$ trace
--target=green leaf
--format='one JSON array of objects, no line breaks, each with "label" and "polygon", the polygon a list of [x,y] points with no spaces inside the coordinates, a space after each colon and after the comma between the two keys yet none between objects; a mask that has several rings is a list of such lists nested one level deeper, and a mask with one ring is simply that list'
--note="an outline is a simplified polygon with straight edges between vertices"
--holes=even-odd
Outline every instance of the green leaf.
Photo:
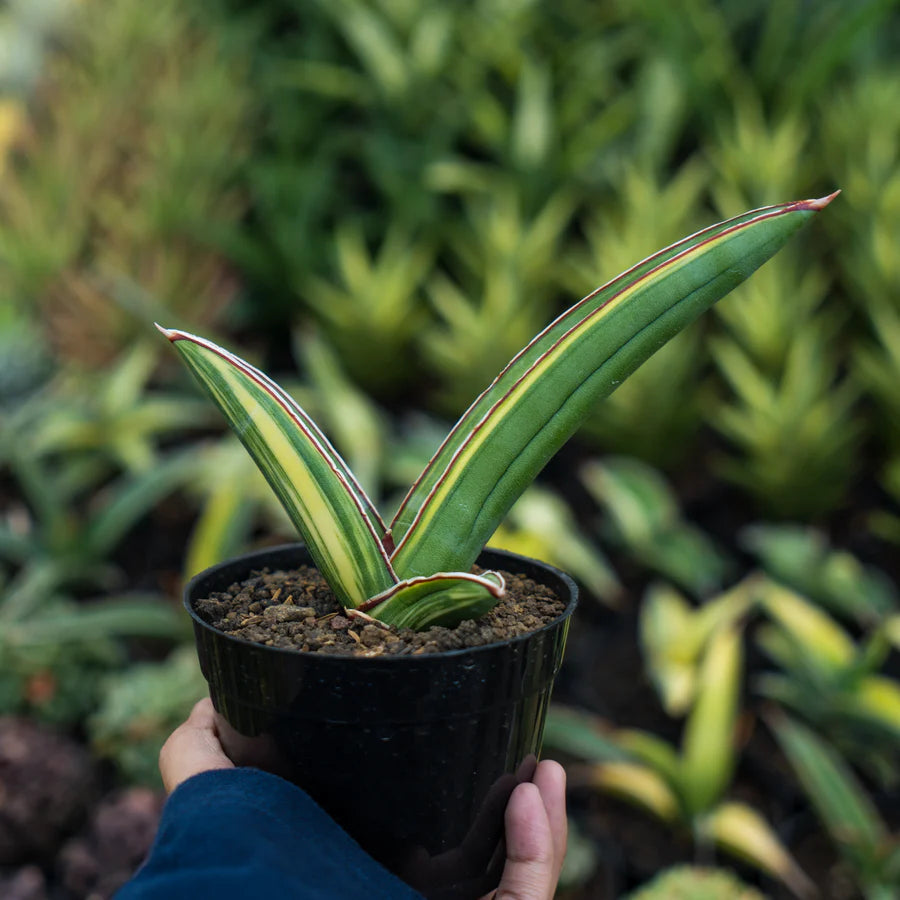
[{"label": "green leaf", "polygon": [[744,528],[738,537],[742,547],[754,555],[772,577],[799,593],[828,607],[839,615],[848,615],[863,625],[876,623],[897,607],[896,590],[884,573],[873,567],[864,566],[851,554],[831,549],[826,534],[816,529],[792,524],[760,524]]},{"label": "green leaf", "polygon": [[86,542],[96,558],[101,559],[109,555],[129,530],[163,498],[188,481],[196,473],[198,468],[195,449],[191,448],[162,460],[149,470],[135,475],[124,476],[110,486],[111,499],[91,520],[85,534]]},{"label": "green leaf", "polygon": [[887,838],[887,831],[872,802],[850,770],[834,750],[807,728],[780,714],[771,724],[780,745],[823,823],[837,844],[873,859]]},{"label": "green leaf", "polygon": [[263,373],[209,341],[183,332],[160,329],[174,344],[199,382],[209,393],[263,473],[305,541],[318,567],[344,608],[353,608],[397,583],[381,538],[385,530],[378,513],[334,448],[299,405]]},{"label": "green leaf", "polygon": [[158,598],[134,596],[121,599],[110,599],[82,605],[77,609],[34,618],[9,627],[5,636],[7,642],[20,648],[95,640],[108,637],[144,636],[173,639],[185,637],[184,618],[177,609]]},{"label": "green leaf", "polygon": [[594,764],[589,767],[590,784],[598,788],[644,809],[665,822],[677,821],[680,809],[678,798],[665,780],[656,772],[650,768],[639,763],[614,761]]},{"label": "green leaf", "polygon": [[811,664],[825,675],[834,678],[851,666],[856,656],[856,647],[845,631],[823,610],[780,584],[766,580],[760,582],[759,600],[768,615],[785,631],[789,638],[797,644]]},{"label": "green leaf", "polygon": [[789,853],[771,827],[757,811],[742,803],[728,802],[720,805],[702,821],[702,831],[720,846],[787,884],[796,895],[802,897],[817,896],[814,886]]},{"label": "green leaf", "polygon": [[553,704],[549,710],[545,726],[543,740],[544,746],[555,751],[561,751],[592,762],[623,761],[630,759],[630,755],[617,744],[613,738],[610,726],[600,717],[580,709]]},{"label": "green leaf", "polygon": [[696,234],[649,258],[579,302],[550,325],[516,356],[462,417],[402,504],[391,526],[396,548],[391,561],[402,578],[470,566],[512,504],[564,442],[573,434],[596,401],[610,392],[656,350],[772,256],[802,224],[832,199],[824,198],[756,210]]},{"label": "green leaf", "polygon": [[646,593],[639,613],[639,639],[647,672],[667,713],[672,716],[682,716],[690,706],[695,693],[697,660],[701,645],[694,626],[694,611],[680,593],[667,585],[651,585]]},{"label": "green leaf", "polygon": [[900,684],[895,679],[880,675],[871,675],[860,680],[852,697],[856,702],[856,711],[863,718],[879,724],[900,740]]},{"label": "green leaf", "polygon": [[615,741],[632,756],[651,768],[658,775],[663,778],[674,792],[678,793],[680,776],[680,761],[676,750],[664,740],[651,733],[637,730],[623,729],[615,733]]},{"label": "green leaf", "polygon": [[714,633],[705,655],[698,680],[700,686],[695,704],[685,726],[683,746],[681,786],[685,802],[691,812],[696,814],[708,809],[716,802],[730,780],[735,763],[735,730],[738,708],[742,660],[741,632],[736,628],[727,628]]},{"label": "green leaf", "polygon": [[387,624],[421,630],[434,625],[453,627],[467,619],[478,619],[489,611],[505,593],[505,581],[499,573],[489,571],[480,576],[464,573],[444,573],[400,582],[381,594],[370,599],[359,606],[359,611],[367,613]]}]

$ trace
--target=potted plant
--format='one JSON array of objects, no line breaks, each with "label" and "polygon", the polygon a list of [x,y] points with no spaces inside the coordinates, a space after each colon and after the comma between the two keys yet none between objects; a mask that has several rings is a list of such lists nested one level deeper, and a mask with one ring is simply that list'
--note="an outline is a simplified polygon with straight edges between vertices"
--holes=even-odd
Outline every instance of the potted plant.
[{"label": "potted plant", "polygon": [[[540,746],[543,721],[577,595],[572,581],[549,566],[482,548],[512,504],[577,427],[595,402],[611,391],[652,353],[774,254],[801,225],[830,202],[834,195],[754,210],[699,232],[639,263],[562,314],[519,353],[463,415],[409,492],[391,524],[385,523],[329,442],[305,412],[267,376],[214,343],[181,331],[161,329],[220,408],[268,480],[306,543],[239,558],[201,573],[187,587],[185,602],[192,615],[201,663],[218,715],[223,745],[237,763],[261,765],[295,780],[325,807],[366,849],[429,897],[475,897],[497,885],[502,861],[502,810],[516,781],[529,778]],[[336,656],[328,639],[320,650],[283,648],[264,627],[259,644],[210,626],[225,590],[239,581],[252,627],[280,617],[297,631],[309,620],[321,632],[327,618],[308,603],[309,586],[293,587],[285,604],[284,583],[274,584],[272,571],[311,562],[333,593],[338,630],[360,642],[359,655]],[[383,629],[393,636],[434,628],[464,630],[498,609],[512,585],[525,577],[536,591],[558,594],[557,612],[531,633],[443,652],[371,652]]]}]

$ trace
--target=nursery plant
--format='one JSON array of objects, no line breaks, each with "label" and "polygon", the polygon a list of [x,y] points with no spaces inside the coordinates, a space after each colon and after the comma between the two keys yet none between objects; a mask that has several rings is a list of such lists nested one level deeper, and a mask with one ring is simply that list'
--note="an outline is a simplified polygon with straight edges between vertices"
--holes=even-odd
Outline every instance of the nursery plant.
[{"label": "nursery plant", "polygon": [[581,483],[603,509],[602,533],[607,540],[639,564],[675,582],[696,596],[705,596],[720,588],[732,564],[719,547],[699,528],[684,519],[675,493],[660,472],[638,459],[626,457],[606,457],[601,460],[590,460],[583,465],[579,473]]},{"label": "nursery plant", "polygon": [[303,409],[267,376],[219,346],[185,331],[160,328],[219,407],[263,472],[307,544],[312,558],[348,614],[369,616],[387,624],[423,629],[435,624],[451,626],[486,613],[505,592],[500,573],[472,574],[470,569],[503,516],[592,408],[652,353],[771,257],[802,224],[834,198],[818,198],[756,209],[696,233],[644,260],[568,309],[518,353],[459,420],[409,492],[390,524],[385,523],[342,459]]},{"label": "nursery plant", "polygon": [[677,590],[666,584],[653,584],[646,593],[639,613],[639,638],[646,671],[667,714],[671,716],[683,716],[692,707],[701,682],[702,661],[710,640],[722,628],[733,627],[747,617],[755,602],[754,589],[757,579],[751,575],[729,590],[695,608]]},{"label": "nursery plant", "polygon": [[[143,636],[175,641],[185,636],[184,623],[162,596],[132,591],[117,593],[121,574],[108,558],[131,529],[153,505],[196,474],[196,461],[188,454],[172,454],[144,473],[123,475],[107,484],[105,495],[92,510],[81,510],[78,492],[69,487],[74,473],[68,467],[54,467],[45,459],[12,448],[0,430],[0,461],[6,465],[25,504],[10,504],[0,534],[0,713],[27,711],[59,721],[78,721],[95,701],[99,676],[121,665],[125,655],[117,639]],[[86,596],[99,598],[89,603],[76,601]],[[85,466],[69,462],[82,472]]]},{"label": "nursery plant", "polygon": [[873,800],[840,755],[816,733],[791,718],[778,714],[771,717],[771,726],[779,743],[825,829],[838,849],[862,896],[869,900],[892,900],[900,890],[900,835],[890,831]]},{"label": "nursery plant", "polygon": [[896,762],[900,745],[900,682],[890,676],[883,665],[890,651],[889,621],[858,642],[822,609],[786,587],[764,579],[758,584],[757,599],[768,620],[757,632],[757,643],[778,668],[761,674],[756,685],[760,692],[829,735],[833,745],[886,789],[895,787],[898,779]]},{"label": "nursery plant", "polygon": [[764,900],[763,894],[744,884],[731,872],[727,870],[684,865],[671,868],[661,873],[651,881],[629,895],[625,900]]},{"label": "nursery plant", "polygon": [[784,882],[798,896],[808,895],[809,881],[761,814],[749,805],[726,797],[737,762],[736,738],[742,665],[741,627],[720,614],[722,623],[708,639],[699,664],[698,685],[685,723],[680,750],[651,732],[607,726],[598,716],[580,711],[554,708],[550,715],[544,741],[555,749],[588,761],[569,768],[571,786],[596,788],[645,810],[664,823],[688,831],[698,848],[718,846]]},{"label": "nursery plant", "polygon": [[755,556],[770,577],[818,605],[862,627],[875,626],[898,608],[897,591],[887,574],[876,567],[863,565],[852,553],[829,546],[826,534],[813,528],[790,523],[780,524],[759,524],[746,527],[739,533],[739,543],[744,550]]}]

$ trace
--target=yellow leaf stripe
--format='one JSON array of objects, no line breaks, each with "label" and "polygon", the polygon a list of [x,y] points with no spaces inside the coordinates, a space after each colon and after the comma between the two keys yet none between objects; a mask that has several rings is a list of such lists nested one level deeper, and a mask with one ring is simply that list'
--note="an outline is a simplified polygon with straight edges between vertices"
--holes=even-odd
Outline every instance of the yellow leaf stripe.
[{"label": "yellow leaf stripe", "polygon": [[213,343],[187,333],[160,329],[175,345],[195,375],[225,415],[234,430],[263,473],[306,542],[315,561],[343,606],[352,608],[395,584],[397,580],[375,524],[383,528],[380,518],[372,521],[372,506],[333,447],[329,445],[304,411],[265,375]]},{"label": "yellow leaf stripe", "polygon": [[551,325],[553,340],[489,406],[452,453],[442,473],[433,482],[391,557],[395,569],[404,578],[449,568],[466,569],[522,490],[576,429],[593,402],[608,393],[655,350],[768,259],[809,216],[829,203],[832,197],[768,208],[739,218],[732,227],[710,229],[714,233],[648,269],[644,264],[637,267],[641,273],[580,318],[563,315],[566,331]]},{"label": "yellow leaf stripe", "polygon": [[[470,431],[495,402],[540,356],[575,324],[593,311],[601,307],[621,290],[674,257],[708,239],[749,222],[764,214],[777,214],[797,208],[797,202],[756,209],[705,228],[646,258],[592,292],[559,316],[521,350],[472,404],[452,429],[402,502],[391,524],[392,535],[398,543],[411,525],[416,514],[459,446],[465,442]],[[836,194],[814,201],[800,201],[812,209],[816,203],[822,209]]]},{"label": "yellow leaf stripe", "polygon": [[381,594],[372,598],[359,608],[359,612],[368,612],[383,622],[400,627],[409,627],[419,630],[435,625],[454,627],[466,619],[478,619],[489,611],[505,593],[505,580],[499,572],[487,571],[481,575],[459,572],[438,574],[428,577],[415,578],[400,582]]}]

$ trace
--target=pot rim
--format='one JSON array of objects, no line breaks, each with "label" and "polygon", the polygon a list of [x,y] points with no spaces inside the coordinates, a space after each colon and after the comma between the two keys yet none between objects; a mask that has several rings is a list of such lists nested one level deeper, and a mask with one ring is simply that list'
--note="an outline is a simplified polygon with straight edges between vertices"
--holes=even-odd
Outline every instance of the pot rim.
[{"label": "pot rim", "polygon": [[362,665],[425,665],[465,655],[494,651],[498,648],[515,646],[556,628],[568,621],[578,604],[579,592],[576,583],[567,573],[545,562],[506,550],[486,547],[481,551],[500,555],[512,562],[524,562],[531,566],[538,566],[558,578],[566,587],[569,597],[566,607],[556,618],[537,629],[505,640],[477,646],[460,648],[416,655],[371,656],[339,655],[281,647],[270,646],[225,633],[204,621],[192,607],[190,596],[196,584],[222,566],[245,560],[250,564],[254,558],[299,549],[307,550],[302,541],[261,548],[222,561],[192,576],[183,588],[183,605],[195,624],[214,634],[219,638],[247,648],[255,648],[264,652],[303,658],[312,658],[323,664],[343,665],[348,663]]}]

